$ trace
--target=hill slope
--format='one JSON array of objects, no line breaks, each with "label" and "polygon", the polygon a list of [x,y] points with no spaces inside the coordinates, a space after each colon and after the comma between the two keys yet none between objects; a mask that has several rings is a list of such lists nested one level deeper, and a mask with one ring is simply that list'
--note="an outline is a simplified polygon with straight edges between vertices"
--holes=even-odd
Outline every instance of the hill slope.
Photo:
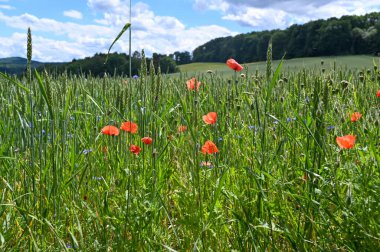
[{"label": "hill slope", "polygon": [[[20,74],[24,72],[26,68],[27,63],[27,59],[20,57],[7,57],[9,58],[4,58],[0,59],[0,72],[4,72],[8,74]],[[44,63],[32,60],[31,62],[31,66],[32,68],[36,68],[44,64]]]},{"label": "hill slope", "polygon": [[[309,70],[326,68],[328,70],[333,68],[335,63],[337,67],[355,70],[355,69],[364,70],[373,68],[373,61],[375,60],[376,64],[379,65],[379,58],[377,57],[366,55],[348,55],[350,56],[318,57],[310,57],[289,59],[285,60],[281,71],[292,71],[304,68]],[[210,70],[221,75],[233,75],[233,71],[227,67],[225,63],[217,63],[213,62],[211,63],[194,63],[182,65],[179,66],[181,73],[189,76],[196,76],[200,74],[206,74],[207,71]],[[255,74],[256,70],[262,73],[265,73],[266,67],[266,61],[257,61],[259,62],[254,62],[243,64],[245,68],[241,73]],[[273,70],[278,64],[279,60],[273,60]],[[324,63],[322,67],[321,65],[322,59]]]}]

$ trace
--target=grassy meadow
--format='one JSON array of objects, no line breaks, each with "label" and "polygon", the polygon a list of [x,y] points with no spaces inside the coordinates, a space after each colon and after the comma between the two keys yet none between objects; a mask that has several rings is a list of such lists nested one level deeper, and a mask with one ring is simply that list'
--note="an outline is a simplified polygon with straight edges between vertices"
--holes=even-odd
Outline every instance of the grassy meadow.
[{"label": "grassy meadow", "polygon": [[[333,69],[334,65],[342,70],[349,70],[355,69],[359,70],[373,68],[373,61],[375,57],[367,55],[351,55],[347,56],[341,56],[313,57],[297,58],[284,60],[284,65],[282,71],[292,72],[304,69],[320,69],[324,68],[329,69]],[[230,71],[230,69],[226,68],[224,63],[192,63],[179,66],[180,71],[193,75],[204,73],[208,70],[211,70],[221,76],[230,76],[234,73]],[[261,72],[266,71],[266,62],[260,61],[262,62],[256,62],[244,64],[246,74],[255,75],[257,70]],[[280,60],[274,60],[272,63],[275,68],[279,64]],[[325,62],[322,68],[321,66],[321,61]]]},{"label": "grassy meadow", "polygon": [[[380,63],[378,58],[359,56],[341,62],[332,58],[303,59],[247,64],[243,71],[236,73],[224,64],[194,64],[181,67],[187,73],[164,75],[143,64],[138,78],[73,76],[55,76],[32,74],[33,78],[16,79],[2,75],[0,79],[0,224],[0,250],[5,251],[377,251],[380,247],[380,169],[380,98],[375,94],[380,88],[380,73],[375,65]],[[357,140],[352,148],[340,148],[335,138],[353,134]],[[137,132],[133,133],[119,129],[127,121],[137,123]],[[119,135],[103,134],[106,125],[118,127]],[[354,122],[350,120],[354,111],[363,115]],[[152,137],[152,144],[143,144],[142,137]],[[217,112],[217,118],[203,117],[210,112]],[[192,88],[186,82],[193,77],[197,78]],[[209,139],[216,147],[204,146]]]}]

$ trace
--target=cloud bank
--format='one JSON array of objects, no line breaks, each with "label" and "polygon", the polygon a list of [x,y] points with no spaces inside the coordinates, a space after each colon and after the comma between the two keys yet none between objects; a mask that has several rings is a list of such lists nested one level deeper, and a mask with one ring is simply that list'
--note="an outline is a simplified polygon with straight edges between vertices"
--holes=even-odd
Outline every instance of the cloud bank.
[{"label": "cloud bank", "polygon": [[[98,52],[106,53],[110,45],[121,29],[129,20],[129,1],[115,0],[88,0],[87,5],[94,16],[93,24],[81,24],[74,21],[82,19],[83,13],[73,10],[64,11],[62,15],[73,18],[73,21],[67,22],[37,16],[27,13],[19,15],[8,15],[0,11],[0,22],[18,31],[8,37],[0,37],[0,57],[19,56],[25,57],[26,32],[28,27],[31,27],[33,39],[33,59],[46,62],[70,61],[74,58],[81,58],[93,55]],[[236,34],[228,29],[221,26],[215,25],[192,27],[186,27],[178,18],[171,16],[160,16],[155,14],[146,3],[138,2],[132,8],[132,50],[141,51],[143,48],[148,56],[154,52],[166,54],[172,53],[177,50],[182,51],[191,51],[196,47],[214,38]],[[119,52],[128,52],[129,43],[128,36],[124,35],[112,49]]]},{"label": "cloud bank", "polygon": [[211,0],[207,1],[199,0],[194,0],[194,7],[199,10],[210,10],[219,11],[222,15],[222,19],[236,22],[243,26],[250,27],[256,30],[276,29],[280,28],[283,29],[293,24],[305,23],[311,20],[322,19],[333,17],[340,17],[344,15],[361,15],[375,11],[380,11],[380,0],[369,0],[365,1],[359,0],[270,0],[266,1],[258,0]]}]

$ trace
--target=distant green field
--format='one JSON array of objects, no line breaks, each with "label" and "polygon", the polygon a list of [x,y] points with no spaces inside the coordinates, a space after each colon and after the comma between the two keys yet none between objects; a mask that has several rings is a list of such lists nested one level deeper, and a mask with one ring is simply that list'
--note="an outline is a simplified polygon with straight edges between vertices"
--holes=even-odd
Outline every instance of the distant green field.
[{"label": "distant green field", "polygon": [[[282,69],[286,71],[293,70],[298,70],[302,68],[312,69],[317,68],[324,68],[330,69],[334,67],[334,62],[341,67],[349,69],[356,69],[358,68],[363,69],[372,68],[374,59],[377,65],[379,62],[379,58],[377,57],[365,55],[356,55],[354,56],[343,56],[317,57],[299,58],[286,60]],[[194,75],[198,74],[205,73],[209,70],[211,70],[219,74],[226,75],[230,75],[231,73],[230,69],[228,69],[224,63],[217,63],[213,62],[211,63],[193,63],[179,66],[181,73],[186,73],[189,75]],[[266,64],[264,60],[260,62],[255,62],[243,64],[246,68],[248,70],[248,74],[253,74],[256,70],[260,71],[264,71]],[[272,62],[275,68],[280,60],[276,60]],[[322,59],[324,63],[323,67],[321,65]]]}]

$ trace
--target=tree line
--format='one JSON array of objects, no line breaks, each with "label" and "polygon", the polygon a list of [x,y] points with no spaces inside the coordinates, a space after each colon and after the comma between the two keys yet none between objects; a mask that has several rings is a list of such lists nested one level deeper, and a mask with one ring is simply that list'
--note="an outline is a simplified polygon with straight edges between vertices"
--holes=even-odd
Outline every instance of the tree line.
[{"label": "tree line", "polygon": [[302,57],[344,55],[353,54],[376,54],[380,53],[380,13],[375,12],[360,16],[343,16],[340,18],[330,18],[326,20],[320,20],[312,21],[302,25],[295,24],[284,30],[275,30],[256,32],[214,39],[196,48],[193,52],[192,62],[225,62],[228,58],[232,57],[241,62],[249,62],[265,60],[267,47],[270,39],[272,43],[273,58],[278,59],[283,57],[290,58]]},{"label": "tree line", "polygon": [[[93,56],[82,59],[74,59],[70,62],[66,63],[49,63],[39,67],[38,70],[45,70],[51,73],[57,74],[61,74],[65,72],[69,74],[84,75],[88,75],[102,77],[105,75],[117,76],[129,74],[129,56],[124,53],[119,53],[115,52],[108,55],[103,53],[97,53]],[[162,54],[153,53],[152,58],[146,58],[148,66],[152,60],[155,68],[157,72],[159,65],[163,73],[173,73],[179,71],[174,57]],[[132,76],[139,74],[139,70],[141,65],[142,57],[141,52],[135,51],[131,56],[131,70]]]}]

